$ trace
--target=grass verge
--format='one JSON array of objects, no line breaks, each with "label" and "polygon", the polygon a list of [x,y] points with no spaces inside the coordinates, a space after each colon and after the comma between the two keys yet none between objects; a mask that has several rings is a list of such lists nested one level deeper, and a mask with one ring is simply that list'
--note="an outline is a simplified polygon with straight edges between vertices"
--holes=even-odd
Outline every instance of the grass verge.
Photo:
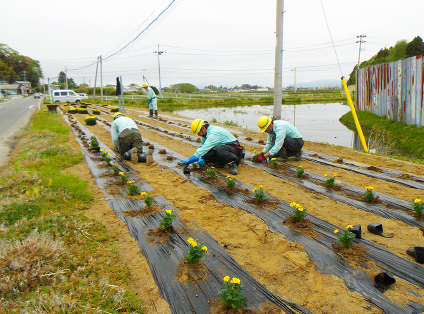
[{"label": "grass verge", "polygon": [[87,188],[87,182],[74,175],[64,174],[63,170],[83,161],[83,156],[67,145],[72,136],[61,117],[43,110],[34,116],[30,125],[19,138],[19,142],[8,166],[1,169],[0,190],[0,313],[143,313],[143,301],[128,289],[129,269],[119,261],[114,236],[110,235],[102,224],[85,216],[84,209],[88,208],[92,199],[92,194]]},{"label": "grass verge", "polygon": [[[380,134],[385,134],[378,139],[383,143],[396,149],[402,152],[406,156],[399,156],[395,158],[424,164],[424,145],[422,144],[424,141],[424,128],[420,128],[400,122],[386,119],[385,117],[364,111],[356,111],[363,131],[365,135]],[[356,129],[353,117],[352,112],[348,112],[340,118],[340,122],[347,126],[351,130],[356,131]]]}]

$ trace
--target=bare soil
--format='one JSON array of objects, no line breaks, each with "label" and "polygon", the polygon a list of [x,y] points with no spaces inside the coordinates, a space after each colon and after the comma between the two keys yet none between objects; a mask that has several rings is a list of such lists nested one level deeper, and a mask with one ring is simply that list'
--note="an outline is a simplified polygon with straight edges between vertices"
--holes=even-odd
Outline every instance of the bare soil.
[{"label": "bare soil", "polygon": [[[153,195],[162,195],[175,207],[179,218],[188,222],[194,222],[209,233],[240,265],[269,290],[287,300],[305,307],[314,313],[383,313],[380,309],[371,305],[364,297],[348,289],[342,280],[331,275],[320,273],[299,244],[288,241],[283,237],[270,231],[261,219],[242,210],[220,203],[209,192],[198,187],[169,169],[154,162],[150,163],[128,164],[155,189]],[[406,252],[409,247],[424,245],[423,231],[395,220],[385,219],[331,199],[302,187],[295,183],[275,177],[260,169],[241,164],[236,179],[253,187],[263,185],[265,192],[283,201],[300,203],[310,214],[334,224],[343,230],[347,225],[363,225],[363,238],[373,242],[408,260],[415,262]],[[88,211],[89,215],[105,224],[110,232],[117,236],[117,245],[122,262],[127,263],[131,270],[131,289],[143,297],[146,302],[146,313],[170,313],[169,307],[161,296],[153,279],[146,261],[135,241],[129,236],[127,226],[117,218],[112,210],[108,208],[101,192],[97,187],[85,163],[81,163],[68,170],[91,182],[88,187],[98,195]],[[376,191],[407,200],[422,196],[422,191],[345,170],[308,161],[295,161],[290,157],[288,164],[301,165],[308,171],[320,174],[337,173],[337,179],[361,187],[372,185]],[[399,170],[415,175],[424,175],[424,166],[320,143],[306,142],[305,149],[367,164],[376,168],[381,167]],[[424,305],[423,298],[416,297],[412,292],[424,296],[422,289],[397,277],[396,282],[384,295],[400,306],[406,306],[410,300]],[[152,131],[139,128],[144,140],[158,143],[167,148],[167,152],[173,151],[189,158],[195,151],[196,147]],[[175,127],[181,122],[174,120],[172,124],[140,117],[140,110],[146,115],[147,111],[140,109],[134,110],[128,109],[128,116],[146,123],[166,128],[172,133],[192,135],[191,130]],[[352,266],[367,273],[373,279],[382,269],[368,260],[368,264],[373,267],[365,268],[360,261],[367,258],[363,251],[360,259],[346,259]],[[106,145],[113,148],[109,131],[99,124],[87,127]],[[385,232],[395,234],[393,238],[386,238],[369,233],[364,227],[373,222],[383,224]],[[212,313],[253,313],[249,312],[233,312],[223,309],[211,304]],[[254,143],[266,139],[264,133],[248,134]],[[263,313],[281,313],[281,311],[264,307]],[[215,169],[225,175],[229,175],[229,168]],[[246,149],[252,153],[257,147],[249,145],[247,140]],[[102,115],[107,121],[113,121],[110,116]],[[80,149],[74,140],[70,145]],[[78,115],[74,115],[81,123],[83,118]],[[306,228],[295,228],[300,232]]]}]

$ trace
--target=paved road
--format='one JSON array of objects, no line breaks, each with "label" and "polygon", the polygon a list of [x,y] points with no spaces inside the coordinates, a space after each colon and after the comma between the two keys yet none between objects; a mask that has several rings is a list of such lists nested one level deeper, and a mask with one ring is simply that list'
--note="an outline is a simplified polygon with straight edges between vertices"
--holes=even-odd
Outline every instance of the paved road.
[{"label": "paved road", "polygon": [[19,99],[0,102],[0,166],[5,164],[10,150],[13,145],[13,136],[18,134],[28,124],[31,117],[38,109],[38,101],[41,99],[35,99],[31,96]]}]

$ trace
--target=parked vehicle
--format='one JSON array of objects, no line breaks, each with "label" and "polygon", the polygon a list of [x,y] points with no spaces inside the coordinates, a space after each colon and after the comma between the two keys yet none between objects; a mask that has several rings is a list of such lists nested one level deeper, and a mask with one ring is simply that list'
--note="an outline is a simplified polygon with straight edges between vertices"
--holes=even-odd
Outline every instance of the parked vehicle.
[{"label": "parked vehicle", "polygon": [[40,99],[42,95],[41,93],[34,93],[33,96],[36,100],[36,98]]},{"label": "parked vehicle", "polygon": [[52,93],[52,102],[64,102],[62,103],[71,102],[75,102],[79,104],[81,101],[81,96],[73,91],[71,90],[53,90]]},{"label": "parked vehicle", "polygon": [[78,93],[81,97],[81,99],[88,99],[88,95],[84,93]]}]

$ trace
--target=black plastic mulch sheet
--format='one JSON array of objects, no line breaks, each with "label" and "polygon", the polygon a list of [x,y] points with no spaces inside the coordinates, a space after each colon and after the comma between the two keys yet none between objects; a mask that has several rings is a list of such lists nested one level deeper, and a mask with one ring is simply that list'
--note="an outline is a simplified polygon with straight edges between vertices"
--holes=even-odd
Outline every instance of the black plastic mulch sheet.
[{"label": "black plastic mulch sheet", "polygon": [[[414,217],[403,211],[411,211],[412,202],[407,201],[377,192],[375,194],[384,202],[402,210],[394,210],[378,204],[367,204],[341,195],[334,191],[322,187],[312,182],[283,175],[281,172],[271,169],[263,164],[253,163],[245,159],[243,162],[253,167],[259,168],[275,176],[285,179],[333,199],[355,207],[361,210],[367,211],[387,219],[393,219],[401,221],[413,227],[420,227],[424,226],[424,221]],[[170,138],[182,141],[185,143],[196,146],[196,138],[187,135],[177,134],[172,132],[168,132],[166,129],[156,126],[149,125],[140,121],[136,121],[140,126],[147,130],[153,130],[165,133]],[[359,195],[361,189],[355,186],[343,182],[342,186],[342,190],[351,193]],[[319,181],[325,181],[323,176],[309,172],[306,173],[313,179]],[[294,166],[286,165],[293,170],[291,170],[292,174],[295,174]],[[246,151],[246,157],[254,155]]]},{"label": "black plastic mulch sheet", "polygon": [[[374,287],[372,280],[364,273],[356,270],[348,265],[344,259],[335,254],[331,244],[339,242],[333,232],[337,227],[310,215],[308,217],[314,225],[313,229],[319,236],[310,238],[292,229],[281,223],[285,218],[292,215],[293,209],[287,204],[281,203],[277,210],[261,210],[245,201],[252,200],[253,195],[250,197],[227,192],[223,187],[217,187],[203,180],[201,176],[195,173],[185,176],[182,168],[177,166],[177,162],[186,158],[176,153],[167,150],[176,160],[171,161],[166,160],[166,156],[154,152],[154,160],[158,163],[171,169],[183,177],[185,177],[198,186],[209,191],[221,202],[236,208],[240,208],[262,219],[271,231],[282,235],[288,240],[301,244],[320,272],[332,274],[344,280],[349,289],[358,293],[387,313],[414,313],[414,309],[410,307],[402,307],[392,302]],[[420,287],[424,287],[424,269],[420,266],[403,259],[371,242],[363,240],[355,240],[355,244],[361,244],[367,247],[371,260],[375,261],[385,270]],[[145,138],[144,139],[155,145],[155,151],[166,148]],[[238,187],[251,188],[240,182],[236,182]],[[268,195],[268,199],[276,199]]]},{"label": "black plastic mulch sheet", "polygon": [[[257,168],[259,168],[274,176],[296,183],[310,190],[324,195],[332,199],[374,214],[387,219],[394,219],[414,227],[424,227],[424,221],[416,218],[404,211],[409,211],[412,215],[412,203],[404,200],[380,193],[373,193],[377,196],[379,196],[380,200],[392,206],[399,208],[399,210],[388,208],[380,204],[370,204],[347,197],[335,191],[313,183],[313,180],[324,182],[324,176],[321,177],[313,173],[305,172],[311,177],[307,179],[309,180],[296,178],[285,175],[281,172],[273,169],[264,165],[245,160],[245,164]],[[354,194],[360,195],[363,190],[355,186],[343,183],[341,185],[341,190]],[[283,171],[291,172],[293,175],[295,171],[289,167]]]},{"label": "black plastic mulch sheet", "polygon": [[[184,230],[184,234],[176,233],[172,234],[164,244],[149,244],[146,238],[145,232],[158,227],[163,216],[160,212],[147,216],[140,216],[127,215],[128,211],[141,210],[146,206],[143,200],[126,199],[121,196],[108,194],[106,185],[111,179],[100,176],[108,170],[98,167],[101,162],[94,161],[91,157],[96,157],[86,150],[82,144],[84,137],[80,135],[78,141],[81,146],[87,164],[95,179],[97,184],[102,191],[109,207],[113,209],[119,219],[127,223],[131,235],[137,242],[147,260],[153,276],[161,294],[168,303],[173,313],[209,313],[212,302],[219,303],[217,294],[221,287],[225,276],[236,277],[240,279],[243,286],[243,294],[248,300],[248,308],[259,310],[259,306],[266,304],[273,308],[283,309],[287,313],[312,313],[306,309],[293,303],[285,301],[268,290],[245,271],[208,233],[197,226],[195,230],[176,221],[174,225],[177,229]],[[204,245],[208,247],[208,253],[201,263],[205,266],[201,272],[197,271],[190,274],[203,279],[191,280],[181,283],[176,276],[180,263],[184,259],[185,251],[190,247],[187,241],[189,237],[205,241]],[[126,171],[126,175],[145,191],[153,191],[152,187],[138,177],[136,172],[131,169],[127,164],[121,162],[114,153],[110,152],[118,167]],[[165,210],[172,209],[178,215],[178,210],[168,203],[164,197],[155,197],[154,202]],[[90,133],[86,128],[78,123],[78,127],[86,133]],[[101,148],[108,149],[101,142]]]},{"label": "black plastic mulch sheet", "polygon": [[[396,170],[379,167],[370,166],[359,162],[332,156],[303,149],[302,152],[302,157],[307,160],[343,169],[391,182],[398,183],[410,187],[418,189],[424,189],[424,176],[418,176],[406,173]],[[166,129],[156,126],[149,125],[140,121],[136,121],[141,125],[149,127],[162,132],[166,131]],[[250,145],[259,147],[263,147],[263,145],[251,142],[245,136],[238,136],[238,140],[245,140]],[[195,142],[195,138],[184,134],[182,137],[190,140]],[[229,129],[228,131],[235,133],[235,130]],[[169,134],[175,135],[174,132],[169,132]],[[181,128],[189,129],[189,127],[183,127]]]}]

